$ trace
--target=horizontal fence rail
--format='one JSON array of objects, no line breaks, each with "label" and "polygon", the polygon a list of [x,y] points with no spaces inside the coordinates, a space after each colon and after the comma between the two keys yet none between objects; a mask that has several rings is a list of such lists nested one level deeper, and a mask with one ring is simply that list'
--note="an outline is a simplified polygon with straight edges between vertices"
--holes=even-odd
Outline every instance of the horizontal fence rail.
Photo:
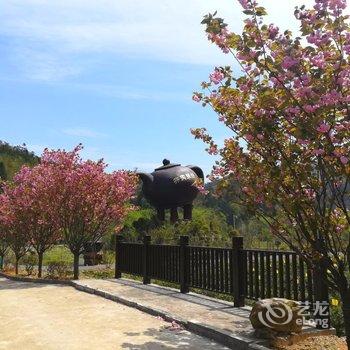
[{"label": "horizontal fence rail", "polygon": [[328,289],[322,282],[324,271],[312,270],[304,260],[296,252],[252,249],[243,249],[243,237],[232,237],[232,248],[221,248],[190,246],[188,236],[181,236],[179,245],[169,245],[151,244],[151,236],[145,236],[143,243],[131,243],[123,242],[122,237],[116,235],[116,263],[115,277],[120,278],[122,273],[127,273],[142,276],[145,284],[150,283],[151,279],[162,280],[180,285],[181,292],[186,293],[192,288],[234,296],[234,306],[244,306],[245,298],[253,300],[275,297],[286,298],[308,303],[312,305],[317,301],[328,301]]}]

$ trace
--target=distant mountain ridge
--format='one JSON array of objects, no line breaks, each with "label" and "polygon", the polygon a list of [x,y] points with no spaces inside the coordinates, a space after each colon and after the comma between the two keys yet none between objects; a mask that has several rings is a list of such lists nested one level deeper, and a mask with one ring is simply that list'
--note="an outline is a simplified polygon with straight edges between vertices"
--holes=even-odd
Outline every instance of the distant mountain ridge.
[{"label": "distant mountain ridge", "polygon": [[37,164],[40,160],[40,158],[26,148],[25,143],[21,146],[13,146],[5,142],[0,140],[0,177],[4,180],[10,180],[19,169],[25,164],[29,165],[33,165]]}]

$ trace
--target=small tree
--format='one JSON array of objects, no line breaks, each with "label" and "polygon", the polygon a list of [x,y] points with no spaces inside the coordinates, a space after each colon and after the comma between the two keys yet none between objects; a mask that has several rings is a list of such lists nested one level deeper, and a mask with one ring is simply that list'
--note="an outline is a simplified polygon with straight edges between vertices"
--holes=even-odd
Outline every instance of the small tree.
[{"label": "small tree", "polygon": [[0,195],[0,221],[1,225],[4,229],[5,235],[4,237],[6,242],[13,252],[15,256],[15,273],[18,274],[19,260],[25,255],[29,248],[29,239],[28,235],[27,224],[31,218],[27,216],[27,212],[22,211],[22,205],[19,194],[22,190],[19,188],[13,188],[6,185],[4,188],[4,193]]},{"label": "small tree", "polygon": [[349,237],[350,217],[349,208],[350,154],[350,33],[348,16],[342,15],[346,5],[346,0],[316,0],[313,9],[296,8],[295,15],[300,22],[300,37],[293,38],[291,31],[281,32],[274,24],[264,24],[263,17],[267,12],[253,0],[239,0],[246,15],[244,30],[241,35],[230,32],[223,20],[215,15],[208,15],[203,19],[209,39],[214,42],[226,53],[231,53],[242,69],[242,76],[235,76],[229,67],[217,67],[210,76],[210,81],[201,84],[209,93],[194,93],[193,100],[211,105],[219,115],[219,119],[232,131],[232,137],[227,139],[224,146],[220,149],[205,129],[194,129],[193,134],[207,143],[209,154],[219,154],[221,159],[214,168],[212,176],[222,179],[222,186],[238,181],[241,188],[239,202],[254,211],[270,226],[272,233],[297,252],[314,267],[323,264],[327,270],[327,283],[341,295],[348,346],[350,347],[350,241]]},{"label": "small tree", "polygon": [[6,194],[10,191],[15,192],[15,202],[20,203],[20,209],[24,218],[29,219],[25,224],[27,236],[30,243],[38,255],[38,277],[42,277],[42,266],[44,253],[56,243],[60,237],[57,206],[55,204],[58,189],[51,172],[51,168],[46,166],[43,162],[31,168],[24,165],[16,175],[10,188],[5,189]]},{"label": "small tree", "polygon": [[99,240],[112,225],[117,226],[121,220],[131,208],[129,201],[134,194],[137,182],[137,177],[128,171],[119,171],[108,174],[105,171],[106,165],[102,160],[97,162],[90,161],[84,161],[79,157],[80,145],[71,152],[45,150],[41,159],[42,166],[50,169],[51,178],[57,190],[56,194],[52,200],[58,215],[58,223],[63,235],[65,242],[74,256],[74,278],[79,279],[79,255],[84,252],[84,246],[88,243],[93,243]]}]

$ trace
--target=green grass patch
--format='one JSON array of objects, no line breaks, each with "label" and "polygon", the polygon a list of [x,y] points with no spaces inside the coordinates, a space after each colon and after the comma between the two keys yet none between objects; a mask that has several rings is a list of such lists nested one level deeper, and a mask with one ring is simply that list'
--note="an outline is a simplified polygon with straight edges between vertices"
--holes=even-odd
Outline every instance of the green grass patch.
[{"label": "green grass patch", "polygon": [[80,273],[80,278],[82,279],[86,278],[87,279],[103,279],[114,278],[114,270],[112,269],[104,269],[102,270],[81,270]]},{"label": "green grass patch", "polygon": [[64,262],[68,264],[73,264],[73,255],[67,247],[63,245],[57,245],[52,248],[46,252],[45,252],[43,260],[43,265],[47,265],[51,262],[56,261]]}]

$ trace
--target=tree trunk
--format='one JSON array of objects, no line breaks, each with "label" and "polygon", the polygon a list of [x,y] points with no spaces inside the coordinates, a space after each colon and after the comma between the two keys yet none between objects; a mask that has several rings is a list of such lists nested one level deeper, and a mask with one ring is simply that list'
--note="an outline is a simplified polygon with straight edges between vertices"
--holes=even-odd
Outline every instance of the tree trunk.
[{"label": "tree trunk", "polygon": [[342,294],[342,307],[343,315],[345,330],[346,339],[348,348],[350,349],[350,291],[349,289],[346,293]]},{"label": "tree trunk", "polygon": [[0,270],[3,270],[4,262],[4,255],[0,255]]},{"label": "tree trunk", "polygon": [[74,253],[74,278],[75,280],[79,279],[79,253]]},{"label": "tree trunk", "polygon": [[15,274],[18,275],[19,265],[19,259],[20,258],[16,257],[15,266]]},{"label": "tree trunk", "polygon": [[39,252],[41,253],[38,253],[38,278],[41,278],[42,276],[42,270],[43,256],[43,252]]}]

